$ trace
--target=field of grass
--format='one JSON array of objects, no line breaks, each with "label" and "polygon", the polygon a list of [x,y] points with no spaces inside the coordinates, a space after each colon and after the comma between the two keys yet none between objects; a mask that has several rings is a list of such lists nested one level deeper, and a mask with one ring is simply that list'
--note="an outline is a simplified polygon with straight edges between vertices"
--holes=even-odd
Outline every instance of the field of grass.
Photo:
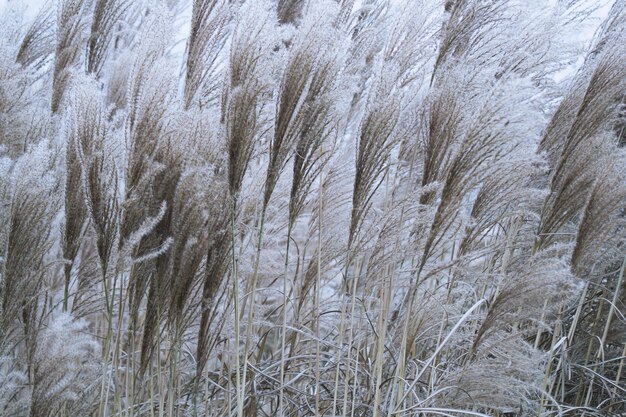
[{"label": "field of grass", "polygon": [[[16,0],[0,7],[0,417],[205,417],[608,416],[626,413],[626,1],[533,0],[49,0],[35,13]],[[606,16],[588,43],[580,35],[593,27],[599,6]]]}]

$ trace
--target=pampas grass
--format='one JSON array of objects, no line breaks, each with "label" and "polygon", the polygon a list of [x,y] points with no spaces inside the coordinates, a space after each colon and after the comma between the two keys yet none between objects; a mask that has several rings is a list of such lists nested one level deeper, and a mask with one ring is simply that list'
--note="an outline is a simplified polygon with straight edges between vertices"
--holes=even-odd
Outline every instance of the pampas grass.
[{"label": "pampas grass", "polygon": [[581,2],[384,1],[211,0],[136,2],[124,0],[65,0],[48,4],[29,22],[11,2],[1,16],[0,63],[0,415],[42,417],[181,416],[403,416],[620,415],[624,413],[624,339],[625,156],[623,147],[625,19],[622,0],[616,0],[589,46],[572,36],[591,24],[590,10]]}]

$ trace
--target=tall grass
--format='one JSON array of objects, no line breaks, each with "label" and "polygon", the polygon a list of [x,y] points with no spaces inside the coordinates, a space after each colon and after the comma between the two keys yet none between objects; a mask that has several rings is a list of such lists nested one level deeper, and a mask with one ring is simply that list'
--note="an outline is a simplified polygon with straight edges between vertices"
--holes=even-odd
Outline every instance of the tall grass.
[{"label": "tall grass", "polygon": [[[390,1],[208,0],[133,2],[126,0],[62,0],[46,3],[30,22],[13,2],[2,11],[0,38],[0,415],[33,417],[108,416],[406,416],[621,415],[626,413],[625,340],[626,154],[623,147],[626,81],[626,11],[623,0],[616,0],[602,23],[594,21],[594,8],[582,1]],[[573,34],[599,24],[595,38],[585,43]]]}]

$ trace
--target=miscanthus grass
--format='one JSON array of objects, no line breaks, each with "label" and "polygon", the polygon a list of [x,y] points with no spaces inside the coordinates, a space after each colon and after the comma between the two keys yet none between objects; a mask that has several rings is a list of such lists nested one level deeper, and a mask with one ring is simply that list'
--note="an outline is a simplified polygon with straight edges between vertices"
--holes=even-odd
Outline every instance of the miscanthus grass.
[{"label": "miscanthus grass", "polygon": [[528,0],[358,0],[49,0],[33,11],[33,5],[10,0],[0,11],[0,415],[37,417],[292,416],[515,416],[618,415],[626,414],[626,153],[624,143],[626,76],[626,2]]}]

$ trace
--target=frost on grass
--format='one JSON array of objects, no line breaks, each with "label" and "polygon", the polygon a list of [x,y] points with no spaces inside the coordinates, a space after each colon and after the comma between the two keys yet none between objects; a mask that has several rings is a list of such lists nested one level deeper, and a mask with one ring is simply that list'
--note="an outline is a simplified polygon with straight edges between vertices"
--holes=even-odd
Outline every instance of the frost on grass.
[{"label": "frost on grass", "polygon": [[[626,2],[609,0],[599,9],[593,1],[445,0],[262,0],[60,0],[44,2],[34,11],[9,2],[0,11],[0,415],[39,417],[102,416],[495,416],[616,415],[626,414],[626,321],[625,260],[626,155],[624,148],[626,73]],[[594,36],[578,35],[597,27]]]}]

